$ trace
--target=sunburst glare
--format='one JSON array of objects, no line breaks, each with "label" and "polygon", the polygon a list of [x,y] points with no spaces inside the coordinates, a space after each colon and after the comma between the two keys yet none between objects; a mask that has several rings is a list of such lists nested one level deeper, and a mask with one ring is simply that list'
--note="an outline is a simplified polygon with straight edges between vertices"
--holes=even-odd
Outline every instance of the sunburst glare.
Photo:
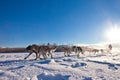
[{"label": "sunburst glare", "polygon": [[108,41],[119,41],[120,39],[120,27],[117,25],[112,25],[114,26],[109,26],[111,27],[107,29],[105,35]]}]

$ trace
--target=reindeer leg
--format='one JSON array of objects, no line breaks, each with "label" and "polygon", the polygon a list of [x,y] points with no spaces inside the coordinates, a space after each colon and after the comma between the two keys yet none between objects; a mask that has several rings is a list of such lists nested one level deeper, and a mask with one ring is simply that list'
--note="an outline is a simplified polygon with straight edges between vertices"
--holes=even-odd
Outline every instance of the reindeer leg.
[{"label": "reindeer leg", "polygon": [[46,55],[47,56],[49,57],[50,53],[51,52],[47,52]]},{"label": "reindeer leg", "polygon": [[80,54],[78,51],[77,58],[79,58],[79,54]]},{"label": "reindeer leg", "polygon": [[66,57],[66,52],[64,52],[64,56]]},{"label": "reindeer leg", "polygon": [[67,53],[67,57],[69,57],[70,56],[68,50]]},{"label": "reindeer leg", "polygon": [[53,59],[52,52],[53,51],[49,50],[48,54],[51,55],[51,59]]},{"label": "reindeer leg", "polygon": [[35,60],[39,59],[37,58],[39,57],[37,52],[36,51],[36,56]]},{"label": "reindeer leg", "polygon": [[26,59],[33,53],[31,52],[30,51],[29,55],[24,58],[25,59]]},{"label": "reindeer leg", "polygon": [[68,55],[70,57],[71,52],[69,50]]},{"label": "reindeer leg", "polygon": [[67,56],[70,56],[68,52],[67,51]]},{"label": "reindeer leg", "polygon": [[44,53],[43,51],[43,55],[44,59],[47,59],[49,56],[49,51],[45,51]]},{"label": "reindeer leg", "polygon": [[39,57],[37,57],[41,60],[42,59],[41,57],[40,59],[41,53],[43,57],[43,53],[41,52],[39,52]]},{"label": "reindeer leg", "polygon": [[45,59],[49,58],[47,57],[47,53],[44,52],[43,55],[44,59]]},{"label": "reindeer leg", "polygon": [[95,56],[96,52],[96,50],[94,53]]},{"label": "reindeer leg", "polygon": [[40,56],[41,56],[41,52],[40,51],[38,56],[40,57],[37,58],[41,59]]},{"label": "reindeer leg", "polygon": [[49,54],[51,55],[51,59],[53,59],[52,53],[50,52]]},{"label": "reindeer leg", "polygon": [[83,51],[79,51],[82,53],[81,54],[85,55]]}]

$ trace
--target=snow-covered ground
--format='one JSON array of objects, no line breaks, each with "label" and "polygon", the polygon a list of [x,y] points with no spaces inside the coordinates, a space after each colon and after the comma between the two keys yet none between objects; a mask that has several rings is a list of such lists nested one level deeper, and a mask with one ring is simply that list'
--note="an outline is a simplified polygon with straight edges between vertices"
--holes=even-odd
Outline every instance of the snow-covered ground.
[{"label": "snow-covered ground", "polygon": [[38,61],[32,60],[36,57],[35,56],[34,54],[30,56],[27,60],[24,60],[24,57],[29,54],[27,53],[0,53],[0,80],[120,80],[120,51],[119,49],[115,49],[111,52],[113,53],[98,53],[95,55],[91,53],[86,52],[85,55],[81,55],[81,56],[78,60],[77,58],[74,53],[74,51],[71,55],[71,57],[64,57],[64,56],[63,52],[59,52],[53,53],[53,54],[55,58],[54,59],[40,60],[36,60]]}]

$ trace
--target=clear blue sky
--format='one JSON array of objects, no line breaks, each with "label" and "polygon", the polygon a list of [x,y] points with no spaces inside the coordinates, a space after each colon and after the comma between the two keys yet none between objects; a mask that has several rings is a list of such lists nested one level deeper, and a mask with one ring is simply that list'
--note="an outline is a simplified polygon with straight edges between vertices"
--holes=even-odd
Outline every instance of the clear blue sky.
[{"label": "clear blue sky", "polygon": [[112,22],[119,21],[120,17],[120,0],[0,0],[0,46],[26,46],[29,44],[35,44],[33,43],[40,44],[49,42],[51,43],[64,44],[83,43],[95,43],[99,42],[104,41],[103,35],[104,27],[106,26],[103,26],[105,21],[108,20],[108,19],[114,21]]}]

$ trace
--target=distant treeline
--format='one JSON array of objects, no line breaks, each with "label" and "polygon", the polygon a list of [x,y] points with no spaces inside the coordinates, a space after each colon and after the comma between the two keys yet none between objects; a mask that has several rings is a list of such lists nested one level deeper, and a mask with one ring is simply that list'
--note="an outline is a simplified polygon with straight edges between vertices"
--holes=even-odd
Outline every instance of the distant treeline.
[{"label": "distant treeline", "polygon": [[[25,48],[0,48],[0,53],[23,53],[27,52]],[[62,52],[63,50],[61,48],[57,48],[56,52]]]},{"label": "distant treeline", "polygon": [[0,48],[0,53],[18,53],[23,52],[27,52],[25,48]]}]

